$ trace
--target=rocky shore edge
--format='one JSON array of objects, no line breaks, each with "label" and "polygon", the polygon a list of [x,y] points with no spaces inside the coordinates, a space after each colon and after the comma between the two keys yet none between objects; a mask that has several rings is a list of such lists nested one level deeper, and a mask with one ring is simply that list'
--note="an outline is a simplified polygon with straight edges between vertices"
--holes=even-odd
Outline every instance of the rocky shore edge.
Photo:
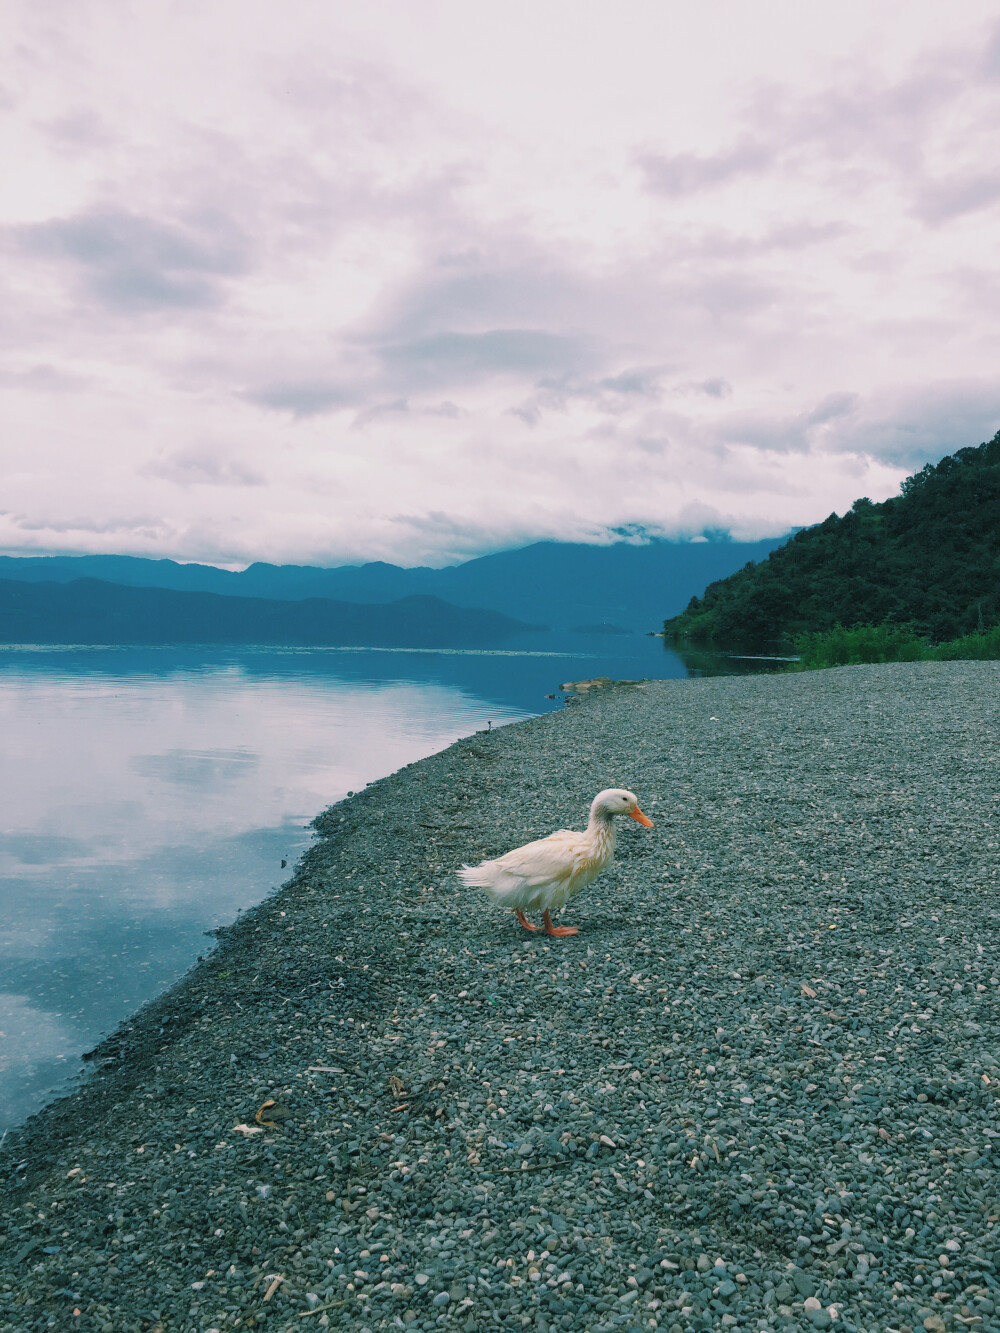
[{"label": "rocky shore edge", "polygon": [[[916,663],[792,675],[653,682],[591,693],[571,709],[468,738],[326,811],[293,880],[222,934],[214,954],[97,1048],[95,1076],[9,1137],[0,1159],[0,1329],[170,1333],[243,1328],[693,1330],[722,1328],[997,1329],[1000,1207],[993,1146],[1000,1133],[1000,902],[1000,668],[994,663]],[[593,792],[610,784],[635,789],[657,828],[623,828],[618,867],[570,906],[574,939],[542,940],[454,881],[454,867],[564,826],[581,826]]]}]

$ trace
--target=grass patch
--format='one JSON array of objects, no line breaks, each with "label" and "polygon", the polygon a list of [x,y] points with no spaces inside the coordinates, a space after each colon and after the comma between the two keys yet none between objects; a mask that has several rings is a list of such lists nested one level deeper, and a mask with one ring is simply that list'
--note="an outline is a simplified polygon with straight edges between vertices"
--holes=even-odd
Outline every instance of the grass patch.
[{"label": "grass patch", "polygon": [[788,669],[796,671],[831,668],[837,666],[902,661],[953,660],[1000,660],[1000,626],[936,645],[910,625],[876,625],[861,625],[848,628],[839,625],[828,631],[800,635],[794,642],[800,660]]}]

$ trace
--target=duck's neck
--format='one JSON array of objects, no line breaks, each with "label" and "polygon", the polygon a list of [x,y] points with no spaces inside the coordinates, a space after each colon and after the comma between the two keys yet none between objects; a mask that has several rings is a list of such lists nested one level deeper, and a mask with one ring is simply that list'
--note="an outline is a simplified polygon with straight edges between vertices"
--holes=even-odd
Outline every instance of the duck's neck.
[{"label": "duck's neck", "polygon": [[595,844],[599,845],[602,851],[613,852],[616,845],[616,830],[613,817],[607,810],[591,808],[587,829],[587,833]]}]

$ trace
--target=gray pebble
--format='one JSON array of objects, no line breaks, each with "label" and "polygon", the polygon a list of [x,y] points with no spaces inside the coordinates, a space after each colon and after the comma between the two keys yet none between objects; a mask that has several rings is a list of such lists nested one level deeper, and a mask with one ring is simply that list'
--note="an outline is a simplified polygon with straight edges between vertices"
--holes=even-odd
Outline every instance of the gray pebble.
[{"label": "gray pebble", "polygon": [[815,1284],[811,1278],[800,1269],[795,1269],[791,1275],[794,1286],[800,1297],[805,1298],[814,1296],[816,1292]]}]

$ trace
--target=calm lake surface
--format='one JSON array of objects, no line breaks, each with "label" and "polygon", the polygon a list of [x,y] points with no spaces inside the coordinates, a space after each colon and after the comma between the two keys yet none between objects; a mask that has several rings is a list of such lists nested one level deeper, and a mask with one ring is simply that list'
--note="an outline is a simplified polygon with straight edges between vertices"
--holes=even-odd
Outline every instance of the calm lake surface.
[{"label": "calm lake surface", "polygon": [[502,652],[436,652],[332,649],[0,648],[0,1102],[0,1131],[18,1123],[80,1075],[80,1056],[146,1001],[176,981],[212,944],[203,933],[229,921],[285,881],[310,838],[309,821],[322,809],[369,782],[490,724],[497,726],[561,706],[559,683],[605,674],[613,678],[676,677],[734,667],[702,655],[691,668],[657,637],[535,636]]}]

